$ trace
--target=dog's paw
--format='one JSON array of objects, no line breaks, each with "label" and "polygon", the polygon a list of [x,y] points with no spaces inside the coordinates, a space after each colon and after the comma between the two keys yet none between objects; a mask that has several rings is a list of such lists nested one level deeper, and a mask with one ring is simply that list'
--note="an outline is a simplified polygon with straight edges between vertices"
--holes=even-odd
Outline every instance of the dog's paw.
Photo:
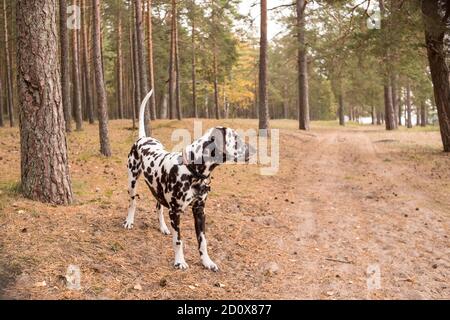
[{"label": "dog's paw", "polygon": [[165,235],[169,235],[171,234],[168,228],[167,227],[167,226],[163,227],[160,227],[160,232]]},{"label": "dog's paw", "polygon": [[219,269],[217,265],[210,259],[203,259],[202,262],[203,266],[208,269],[215,272],[219,271]]},{"label": "dog's paw", "polygon": [[124,224],[123,222],[123,226],[125,229],[129,229],[129,230],[133,229],[134,225],[134,222],[133,221],[125,220]]},{"label": "dog's paw", "polygon": [[175,261],[174,266],[177,269],[184,270],[188,269],[189,266],[188,265],[185,261]]}]

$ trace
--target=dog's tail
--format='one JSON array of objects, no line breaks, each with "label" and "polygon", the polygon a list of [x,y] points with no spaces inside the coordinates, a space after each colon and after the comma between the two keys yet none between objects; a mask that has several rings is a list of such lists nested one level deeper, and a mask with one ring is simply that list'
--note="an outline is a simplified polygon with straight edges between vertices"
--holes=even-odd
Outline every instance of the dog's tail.
[{"label": "dog's tail", "polygon": [[142,102],[140,107],[139,118],[139,138],[143,138],[146,137],[145,126],[144,127],[145,112],[146,106],[149,100],[153,93],[153,88],[145,97]]}]

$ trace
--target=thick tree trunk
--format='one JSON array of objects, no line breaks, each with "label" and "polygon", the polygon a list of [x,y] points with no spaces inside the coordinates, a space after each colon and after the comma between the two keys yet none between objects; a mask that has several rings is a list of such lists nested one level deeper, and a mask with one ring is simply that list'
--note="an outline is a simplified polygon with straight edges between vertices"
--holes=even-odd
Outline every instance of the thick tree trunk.
[{"label": "thick tree trunk", "polygon": [[88,19],[87,21],[88,13],[88,4],[86,4],[86,0],[81,0],[82,6],[82,23],[81,27],[83,46],[83,64],[84,72],[83,72],[85,95],[85,106],[88,120],[90,124],[94,124],[94,106],[92,94],[91,79],[91,69],[89,55],[90,48],[89,44]]},{"label": "thick tree trunk", "polygon": [[[146,61],[144,57],[144,41],[142,25],[143,25],[142,12],[142,0],[135,0],[135,18],[136,26],[137,50],[139,70],[140,96],[140,101],[142,101],[148,92],[147,83],[148,85],[147,74]],[[144,124],[146,135],[149,136],[151,135],[150,119],[150,113],[148,108],[146,108],[146,112],[144,114]]]},{"label": "thick tree trunk", "polygon": [[117,58],[116,62],[117,68],[117,80],[116,84],[117,88],[116,90],[117,96],[118,118],[122,119],[124,115],[123,108],[123,68],[122,45],[122,8],[121,1],[119,0],[117,3],[119,7],[117,26]]},{"label": "thick tree trunk", "polygon": [[196,91],[196,53],[195,32],[195,12],[194,14],[195,6],[195,2],[193,2],[193,6],[192,11],[193,11],[191,24],[192,24],[191,32],[192,52],[192,62],[191,66],[192,74],[192,101],[194,116],[194,118],[198,118],[197,100]]},{"label": "thick tree trunk", "polygon": [[423,127],[426,127],[428,120],[427,111],[427,107],[424,101],[422,101],[421,104],[421,110],[420,108],[421,114],[421,121],[420,125]]},{"label": "thick tree trunk", "polygon": [[[81,89],[80,81],[79,58],[79,52],[78,29],[75,27],[72,31],[72,62],[73,70],[72,74],[73,84],[73,103],[72,108],[73,106],[74,111],[76,126],[76,131],[82,131],[82,112]],[[73,5],[77,7],[77,0],[73,0]]]},{"label": "thick tree trunk", "polygon": [[345,126],[345,117],[344,100],[342,92],[338,97],[338,109],[339,125],[344,126]]},{"label": "thick tree trunk", "polygon": [[309,98],[307,61],[307,54],[305,40],[305,16],[306,0],[297,0],[296,5],[297,12],[298,46],[298,84],[299,118],[299,130],[310,130],[309,102]]},{"label": "thick tree trunk", "polygon": [[422,3],[422,9],[425,28],[425,38],[429,63],[434,91],[434,96],[437,109],[443,146],[445,152],[450,152],[450,82],[449,68],[445,62],[446,54],[444,51],[444,39],[446,32],[449,33],[446,24],[449,24],[450,8],[449,4],[446,7],[446,12],[445,16],[448,20],[444,21],[439,14],[439,8],[438,1],[424,1]]},{"label": "thick tree trunk", "polygon": [[60,40],[61,62],[61,76],[62,98],[64,117],[66,125],[65,127],[67,132],[71,132],[71,111],[70,90],[70,86],[69,79],[70,81],[69,64],[69,41],[67,31],[67,4],[66,0],[59,0],[60,10],[59,8],[60,16]]},{"label": "thick tree trunk", "polygon": [[12,67],[10,55],[9,44],[9,37],[7,13],[6,0],[3,0],[4,35],[4,47],[6,66],[6,77],[7,83],[6,81],[7,91],[7,103],[8,111],[10,126],[13,127],[14,125],[14,99],[13,88],[12,71]]},{"label": "thick tree trunk", "polygon": [[147,40],[148,58],[149,80],[149,85],[150,89],[153,89],[153,94],[150,100],[150,116],[151,120],[155,120],[157,116],[156,107],[156,95],[154,75],[153,47],[152,26],[152,0],[147,0]]},{"label": "thick tree trunk", "polygon": [[268,84],[267,73],[268,69],[267,60],[267,52],[268,48],[267,37],[267,0],[261,0],[261,12],[260,45],[259,77],[259,124],[260,134],[264,136],[269,134],[268,130],[269,128],[269,118],[268,97],[267,82]]},{"label": "thick tree trunk", "polygon": [[94,65],[94,73],[96,85],[97,99],[97,109],[99,125],[100,149],[101,154],[108,157],[111,156],[111,150],[109,141],[108,126],[108,117],[107,100],[104,79],[102,64],[101,37],[101,23],[100,0],[93,0],[93,43]]},{"label": "thick tree trunk", "polygon": [[411,91],[409,81],[408,82],[406,88],[406,106],[407,118],[406,120],[407,124],[407,128],[412,128],[412,115],[411,96]]},{"label": "thick tree trunk", "polygon": [[68,163],[67,148],[61,91],[60,64],[58,53],[57,0],[18,0],[17,6],[18,64],[18,85],[20,104],[19,115],[20,119],[21,151],[21,175],[22,189],[25,196],[34,200],[56,204],[70,204],[72,200],[72,194]]}]

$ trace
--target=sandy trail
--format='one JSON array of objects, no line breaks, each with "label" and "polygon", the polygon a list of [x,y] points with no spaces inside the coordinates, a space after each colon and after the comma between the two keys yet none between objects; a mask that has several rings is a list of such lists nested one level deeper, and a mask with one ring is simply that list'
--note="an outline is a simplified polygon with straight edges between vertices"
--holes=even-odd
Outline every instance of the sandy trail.
[{"label": "sandy trail", "polygon": [[[416,180],[417,173],[410,168],[384,161],[383,150],[378,148],[365,133],[343,130],[321,133],[308,144],[309,148],[303,149],[298,171],[297,198],[299,206],[286,215],[292,230],[286,237],[289,249],[298,251],[299,259],[289,266],[292,271],[285,281],[285,298],[396,298],[405,299],[449,297],[449,277],[450,273],[448,229],[449,202],[437,204],[427,188],[427,181],[423,181],[421,189],[407,183],[413,175]],[[367,283],[373,284],[377,277],[380,281],[369,287]]]}]

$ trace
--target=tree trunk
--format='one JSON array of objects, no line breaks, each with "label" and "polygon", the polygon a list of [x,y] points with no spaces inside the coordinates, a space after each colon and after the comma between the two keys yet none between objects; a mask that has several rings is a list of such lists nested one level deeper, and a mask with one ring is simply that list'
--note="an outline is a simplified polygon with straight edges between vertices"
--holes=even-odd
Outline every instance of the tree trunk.
[{"label": "tree trunk", "polygon": [[406,87],[406,101],[407,119],[407,128],[412,128],[412,116],[411,97],[411,92],[409,80]]},{"label": "tree trunk", "polygon": [[[176,77],[176,103],[177,115],[177,119],[180,120],[182,119],[181,95],[180,80],[180,73],[179,58],[179,54],[178,33],[178,24],[176,21],[175,26],[175,57]],[[178,22],[178,17],[177,20]]]},{"label": "tree trunk", "polygon": [[444,50],[444,39],[446,32],[446,26],[449,22],[450,10],[450,5],[447,4],[445,17],[448,19],[444,22],[439,13],[439,6],[437,1],[422,1],[422,9],[425,28],[425,37],[427,48],[427,52],[433,85],[435,102],[437,109],[443,146],[445,152],[450,152],[450,96],[449,69],[445,60],[446,54]]},{"label": "tree trunk", "polygon": [[116,63],[117,67],[117,81],[116,83],[117,87],[116,91],[117,95],[118,117],[120,119],[122,119],[124,115],[123,112],[123,68],[122,45],[122,5],[120,0],[116,2],[119,7],[117,27],[117,59]]},{"label": "tree trunk", "polygon": [[397,116],[399,113],[399,107],[397,91],[397,84],[398,76],[396,75],[392,75],[391,80],[391,87],[392,93],[391,91],[393,110],[393,125],[396,130],[398,127],[398,121]]},{"label": "tree trunk", "polygon": [[402,101],[403,90],[404,89],[400,88],[398,98],[399,103],[398,104],[398,125],[400,126],[404,125],[402,124],[403,108],[403,99]]},{"label": "tree trunk", "polygon": [[214,82],[214,97],[215,111],[215,115],[216,119],[220,119],[220,110],[218,82],[218,75],[217,56],[217,48],[215,44],[214,43],[213,56],[213,62]]},{"label": "tree trunk", "polygon": [[267,76],[268,67],[267,62],[267,51],[268,47],[267,40],[267,0],[261,0],[261,12],[260,45],[260,51],[259,74],[259,124],[260,134],[264,136],[269,134],[268,130],[269,128],[269,111],[268,107]]},{"label": "tree trunk", "polygon": [[386,82],[388,83],[384,85],[384,92],[385,114],[385,122],[386,130],[392,130],[396,129],[396,119],[393,106],[392,92],[392,88],[390,82],[391,82],[389,77],[387,77]]},{"label": "tree trunk", "polygon": [[93,100],[91,82],[91,69],[89,55],[90,48],[89,41],[88,20],[85,18],[88,17],[88,4],[86,4],[86,0],[81,0],[82,6],[82,23],[81,28],[83,44],[83,61],[84,71],[83,75],[85,86],[85,106],[89,123],[92,124],[94,123],[94,119]]},{"label": "tree trunk", "polygon": [[97,99],[97,109],[99,124],[100,150],[101,154],[108,157],[111,156],[111,151],[108,130],[108,117],[107,100],[104,79],[102,64],[101,39],[101,23],[100,0],[93,0],[93,43],[94,65],[94,73],[96,85]]},{"label": "tree trunk", "polygon": [[427,106],[423,100],[421,103],[421,121],[420,125],[423,127],[426,127],[428,121],[427,112]]},{"label": "tree trunk", "polygon": [[285,82],[284,85],[284,91],[283,108],[283,115],[284,119],[288,119],[289,99],[289,87],[287,82]]},{"label": "tree trunk", "polygon": [[[140,102],[144,99],[148,92],[147,83],[148,85],[146,62],[144,56],[144,40],[142,27],[143,23],[142,14],[142,4],[141,0],[135,0],[135,13],[137,48],[136,46],[138,57],[139,70],[140,96]],[[149,136],[151,135],[150,119],[150,113],[147,107],[144,116],[144,124],[146,135]]]},{"label": "tree trunk", "polygon": [[132,53],[132,66],[133,73],[134,101],[133,106],[134,120],[139,113],[139,111],[141,92],[139,72],[140,72],[138,60],[137,45],[136,29],[135,24],[133,24],[134,18],[132,13],[131,25],[130,23],[130,28],[132,43],[131,47]]},{"label": "tree trunk", "polygon": [[372,125],[375,125],[376,121],[376,116],[375,107],[372,107],[371,110],[371,121]]},{"label": "tree trunk", "polygon": [[4,109],[3,102],[3,91],[2,80],[2,76],[0,72],[0,127],[2,127],[4,126],[3,113]]},{"label": "tree trunk", "polygon": [[7,93],[7,103],[8,111],[10,126],[13,127],[14,125],[14,112],[13,114],[14,104],[13,84],[12,75],[12,68],[10,56],[9,45],[8,24],[7,13],[6,0],[3,0],[4,25],[4,42],[6,67]]},{"label": "tree trunk", "polygon": [[192,101],[194,114],[194,118],[198,118],[197,100],[196,93],[196,54],[195,33],[195,3],[193,0],[192,17],[192,22],[191,20],[192,27],[191,31],[192,51],[192,62],[191,66],[192,74]]},{"label": "tree trunk", "polygon": [[345,120],[344,103],[343,95],[341,92],[338,97],[338,109],[339,125],[344,126],[345,126]]},{"label": "tree trunk", "polygon": [[[82,131],[82,111],[81,90],[80,79],[79,62],[78,29],[74,28],[72,31],[72,58],[73,70],[72,74],[73,84],[73,103],[72,108],[73,106],[74,111],[76,126],[76,131]],[[77,0],[73,0],[73,5],[77,7]]]},{"label": "tree trunk", "polygon": [[307,60],[307,54],[305,40],[305,16],[306,0],[297,0],[296,3],[297,16],[298,48],[298,90],[299,112],[299,130],[310,130],[309,100]]},{"label": "tree trunk", "polygon": [[68,162],[67,148],[61,91],[61,84],[60,63],[58,53],[57,9],[58,5],[56,0],[18,0],[17,5],[17,14],[16,18],[18,41],[18,85],[20,105],[19,115],[20,119],[21,153],[21,177],[22,189],[25,196],[31,199],[43,202],[57,204],[70,204],[72,200],[72,193]]},{"label": "tree trunk", "polygon": [[66,132],[71,132],[71,112],[70,89],[69,76],[70,78],[69,67],[69,41],[67,31],[67,4],[66,0],[59,0],[60,10],[59,8],[60,16],[60,40],[61,62],[61,76],[62,98],[63,107],[65,123]]},{"label": "tree trunk", "polygon": [[154,76],[153,48],[152,25],[152,0],[147,0],[147,40],[148,58],[149,80],[149,85],[150,89],[153,89],[153,94],[150,99],[150,116],[151,120],[155,120],[157,116],[156,109],[156,94]]},{"label": "tree trunk", "polygon": [[176,43],[175,39],[176,35],[175,33],[177,12],[176,5],[176,0],[172,0],[171,23],[170,51],[169,74],[169,118],[172,119],[175,117],[176,109],[175,111],[176,105],[176,72],[175,60],[176,58]]}]

